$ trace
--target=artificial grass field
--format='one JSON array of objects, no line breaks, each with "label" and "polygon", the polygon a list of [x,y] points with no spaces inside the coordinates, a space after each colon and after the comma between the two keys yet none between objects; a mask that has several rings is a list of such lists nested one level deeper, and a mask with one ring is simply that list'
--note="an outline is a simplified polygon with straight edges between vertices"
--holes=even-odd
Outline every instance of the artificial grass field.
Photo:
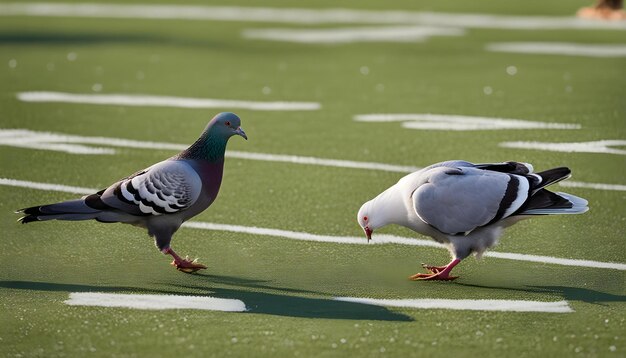
[{"label": "artificial grass field", "polygon": [[[191,144],[216,112],[236,111],[250,140],[232,138],[227,149],[231,150],[419,166],[456,158],[477,162],[523,161],[532,163],[538,171],[564,165],[571,167],[574,181],[626,185],[626,159],[618,154],[552,152],[498,147],[503,141],[578,142],[626,138],[626,59],[486,52],[486,42],[537,41],[626,44],[623,30],[525,30],[469,29],[460,37],[433,37],[422,43],[369,42],[338,45],[312,45],[241,39],[240,32],[249,28],[299,27],[293,24],[204,21],[15,17],[0,17],[0,129],[17,128],[68,134]],[[0,255],[0,356],[175,356],[471,356],[494,357],[571,356],[626,357],[626,276],[623,270],[574,267],[490,258],[464,260],[453,272],[462,276],[454,282],[412,282],[406,277],[423,270],[418,263],[444,264],[450,259],[445,249],[396,245],[352,245],[298,241],[266,236],[182,228],[173,238],[172,248],[197,258],[209,268],[191,276],[174,270],[143,230],[126,225],[55,221],[18,226],[15,209],[74,198],[80,195],[0,185],[1,250]],[[341,236],[363,236],[355,218],[359,206],[396,182],[403,173],[227,158],[221,192],[214,205],[193,220]],[[532,218],[509,229],[495,251],[625,263],[625,192],[557,186],[552,188],[589,199],[590,211],[582,215]],[[101,189],[125,176],[173,155],[174,151],[117,148],[115,155],[88,155],[0,146],[0,177]],[[19,102],[15,94],[24,91],[92,92],[93,84],[101,84],[101,92],[262,101],[314,101],[323,105],[318,111],[257,111],[225,108],[195,109]],[[342,8],[568,16],[587,2],[503,2],[322,2],[293,4],[283,1],[259,3],[239,0],[236,5],[315,8]],[[421,131],[401,128],[400,123],[365,123],[353,121],[353,115],[370,113],[424,113],[468,115],[580,124],[581,130]],[[243,300],[250,311],[237,313],[185,310],[145,311],[129,309],[67,306],[63,303],[71,292],[147,293],[210,296]],[[386,308],[331,300],[339,296],[386,298],[443,298],[569,301],[573,313],[520,313]],[[414,232],[391,225],[377,232],[413,237]],[[331,28],[349,25],[301,25],[305,27]],[[517,67],[516,75],[506,74],[508,65]],[[494,89],[490,96],[483,92],[485,85]]]}]

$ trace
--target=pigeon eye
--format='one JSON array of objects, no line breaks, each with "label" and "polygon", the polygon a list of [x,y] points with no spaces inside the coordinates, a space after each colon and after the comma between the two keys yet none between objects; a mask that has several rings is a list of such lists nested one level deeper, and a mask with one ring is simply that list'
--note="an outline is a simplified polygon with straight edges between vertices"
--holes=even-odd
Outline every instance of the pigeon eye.
[{"label": "pigeon eye", "polygon": [[367,215],[366,217],[365,215],[363,218],[364,221],[367,221],[368,219]]},{"label": "pigeon eye", "polygon": [[226,126],[230,126],[231,125],[230,121],[226,121],[225,124]]}]

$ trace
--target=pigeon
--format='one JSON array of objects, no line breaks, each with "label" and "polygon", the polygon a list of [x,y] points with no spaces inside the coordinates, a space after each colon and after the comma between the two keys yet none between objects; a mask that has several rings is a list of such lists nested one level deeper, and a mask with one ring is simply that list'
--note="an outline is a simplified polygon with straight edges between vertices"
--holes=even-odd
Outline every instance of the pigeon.
[{"label": "pigeon", "polygon": [[217,197],[222,180],[226,145],[231,136],[238,135],[247,140],[247,136],[240,126],[240,118],[232,112],[218,113],[208,124],[198,139],[189,147],[173,157],[155,164],[118,181],[105,189],[79,199],[46,205],[34,206],[16,211],[24,214],[18,221],[24,224],[36,221],[59,220],[85,220],[94,219],[103,223],[125,223],[147,229],[149,236],[154,238],[157,247],[162,253],[173,256],[172,265],[181,271],[189,273],[208,268],[194,260],[184,259],[175,253],[170,244],[173,235],[185,221],[197,215],[209,207]]},{"label": "pigeon", "polygon": [[388,224],[397,224],[408,228],[420,234],[428,236],[447,247],[453,260],[445,266],[422,265],[429,273],[418,273],[408,278],[415,280],[453,280],[459,277],[450,275],[453,268],[473,252],[478,259],[489,248],[495,245],[506,228],[523,219],[538,215],[569,214],[579,214],[588,211],[588,200],[569,194],[549,191],[545,187],[571,177],[570,168],[560,167],[533,174],[533,165],[517,162],[474,164],[460,159],[435,164],[407,175],[360,208],[357,219],[369,242],[373,231]]}]

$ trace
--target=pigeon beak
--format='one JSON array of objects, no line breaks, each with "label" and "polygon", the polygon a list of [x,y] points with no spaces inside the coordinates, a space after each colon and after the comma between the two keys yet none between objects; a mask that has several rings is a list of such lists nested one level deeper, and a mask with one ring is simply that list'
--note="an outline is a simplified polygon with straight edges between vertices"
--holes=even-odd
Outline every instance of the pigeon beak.
[{"label": "pigeon beak", "polygon": [[373,232],[373,230],[371,230],[367,225],[364,229],[368,242],[371,240],[371,236]]},{"label": "pigeon beak", "polygon": [[242,136],[245,140],[248,140],[248,138],[247,136],[241,127],[239,127],[235,130],[235,134]]}]

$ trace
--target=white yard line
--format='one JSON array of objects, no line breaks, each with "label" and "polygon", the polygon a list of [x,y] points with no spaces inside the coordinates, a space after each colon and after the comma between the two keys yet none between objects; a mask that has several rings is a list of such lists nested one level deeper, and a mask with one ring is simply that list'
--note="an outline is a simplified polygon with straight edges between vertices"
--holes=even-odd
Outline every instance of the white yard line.
[{"label": "white yard line", "polygon": [[72,17],[85,18],[165,19],[182,20],[256,22],[304,24],[322,24],[326,23],[349,24],[417,24],[422,25],[479,28],[533,30],[558,29],[591,29],[626,30],[626,24],[622,21],[600,21],[581,19],[575,17],[519,16],[481,14],[443,13],[428,12],[355,10],[338,8],[330,9],[311,9],[221,6],[161,5],[88,3],[84,4],[60,3],[33,3],[15,2],[0,4],[0,16]]},{"label": "white yard line", "polygon": [[[188,145],[161,142],[139,141],[118,138],[96,137],[81,136],[47,132],[34,131],[23,129],[0,129],[0,145],[46,150],[60,151],[72,154],[115,154],[115,149],[100,147],[87,147],[76,143],[103,145],[117,147],[180,151],[188,147]],[[332,167],[377,170],[392,172],[406,173],[418,170],[418,167],[371,162],[364,162],[291,155],[236,151],[226,151],[226,157],[239,159],[289,163],[296,164],[326,166]]]},{"label": "white yard line", "polygon": [[[305,232],[299,232],[268,228],[264,228],[234,225],[192,221],[184,223],[183,227],[206,230],[217,231],[223,231],[275,237],[302,241],[332,243],[360,245],[367,245],[368,243],[364,236],[360,237],[336,236],[314,234]],[[423,240],[382,234],[376,236],[375,240],[370,241],[370,244],[376,245],[391,244],[396,244],[413,246],[434,247],[443,248],[445,247],[431,240]]]},{"label": "white yard line", "polygon": [[81,136],[58,133],[38,131],[33,131],[25,129],[0,129],[0,145],[46,150],[57,151],[73,154],[116,154],[115,150],[111,148],[97,147],[89,147],[80,144],[101,145],[116,147],[181,151],[189,146],[181,144],[145,141],[138,141],[119,138]]},{"label": "white yard line", "polygon": [[[376,236],[368,243],[364,237],[336,236],[324,235],[275,229],[221,224],[202,222],[188,222],[183,224],[184,227],[208,230],[233,232],[276,237],[305,241],[347,244],[366,245],[371,244],[375,245],[388,244],[394,244],[414,246],[445,248],[446,247],[431,240],[418,239],[381,234]],[[622,270],[626,270],[626,264],[575,259],[568,259],[555,257],[488,251],[483,256],[513,260],[535,262],[571,266],[597,268],[604,268]]]},{"label": "white yard line", "polygon": [[414,113],[406,113],[404,114],[366,114],[354,115],[353,120],[361,122],[402,122],[403,127],[412,129],[429,130],[454,130],[459,131],[482,130],[534,129],[581,129],[581,125],[577,124],[528,121],[526,120],[471,116],[440,114]]},{"label": "white yard line", "polygon": [[84,94],[41,91],[34,91],[32,92],[21,92],[16,95],[18,99],[25,102],[39,102],[48,103],[52,102],[86,104],[105,105],[140,106],[166,107],[189,108],[220,108],[243,109],[265,111],[304,111],[317,110],[321,108],[321,104],[314,102],[273,102],[196,98],[177,97],[169,96],[161,96],[138,94]]},{"label": "white yard line", "polygon": [[600,141],[562,143],[540,142],[525,141],[503,142],[499,144],[500,147],[550,151],[573,153],[571,152],[590,153],[598,153],[611,154],[626,155],[626,150],[611,148],[613,146],[626,146],[626,140],[598,140]]},{"label": "white yard line", "polygon": [[284,28],[274,29],[245,29],[242,34],[244,38],[301,43],[313,43],[336,44],[363,42],[415,42],[424,41],[434,36],[461,36],[465,34],[464,29],[441,27],[407,26],[396,26],[392,27],[373,27],[351,28],[313,29]]},{"label": "white yard line", "polygon": [[110,307],[130,308],[146,310],[191,309],[230,312],[242,312],[246,311],[246,306],[241,300],[235,299],[226,299],[207,296],[160,295],[150,294],[122,294],[90,292],[73,292],[64,303],[74,306],[87,306]]},{"label": "white yard line", "polygon": [[550,264],[569,266],[594,268],[607,269],[626,270],[626,264],[609,262],[603,262],[590,260],[576,259],[570,259],[546,256],[503,252],[490,251],[485,253],[484,256],[503,259]]},{"label": "white yard line", "polygon": [[611,184],[595,183],[589,183],[573,181],[568,180],[566,181],[559,182],[560,186],[571,188],[582,188],[602,190],[615,191],[626,191],[626,185]]},{"label": "white yard line", "polygon": [[[394,244],[413,246],[444,248],[446,247],[431,240],[418,239],[391,235],[377,234],[374,239],[368,243],[364,237],[322,235],[310,233],[268,228],[191,221],[184,223],[183,227],[195,229],[232,232],[304,241],[360,245],[371,245]],[[626,270],[626,264],[576,259],[569,259],[545,256],[498,252],[486,252],[484,256],[497,258],[571,266],[595,268],[604,268],[622,270]],[[96,192],[100,189],[94,189],[53,184],[41,183],[2,178],[0,178],[0,185],[64,192],[79,194],[88,194]]]},{"label": "white yard line", "polygon": [[407,173],[421,169],[419,167],[388,164],[372,162],[364,162],[344,160],[321,158],[302,156],[245,152],[231,151],[227,151],[225,156],[240,159],[257,160],[273,162],[279,162],[308,165],[313,165],[344,168],[363,169],[392,172]]},{"label": "white yard line", "polygon": [[[185,149],[187,145],[172,143],[144,141],[140,141],[118,138],[80,136],[57,133],[34,131],[23,129],[0,129],[0,145],[35,149],[60,151],[72,154],[115,154],[115,149],[100,147],[87,147],[78,143],[129,148],[134,148],[179,151]],[[226,151],[226,157],[248,160],[289,163],[293,164],[325,166],[343,168],[374,170],[403,173],[408,173],[421,169],[414,166],[406,166],[372,162],[364,162],[312,157],[291,155],[236,151]],[[590,183],[566,181],[559,184],[565,187],[577,187],[601,190],[626,191],[626,186],[617,184]],[[592,146],[596,148],[600,143],[604,145],[608,144],[617,145],[623,141],[599,141]],[[501,146],[513,146],[517,143],[535,143],[533,142],[504,142]],[[394,114],[394,117],[388,117],[387,121],[400,120]],[[528,144],[520,147],[528,149]]]},{"label": "white yard line", "polygon": [[76,194],[90,194],[94,193],[98,191],[97,189],[87,188],[81,187],[69,186],[57,184],[52,184],[36,182],[19,180],[4,178],[0,178],[0,185],[15,187],[19,187],[33,189],[49,191],[53,191],[69,193]]},{"label": "white yard line", "polygon": [[540,54],[559,55],[574,56],[597,57],[626,57],[626,45],[618,44],[592,44],[539,42],[508,42],[504,43],[491,43],[486,45],[486,50],[494,52],[523,53],[524,54]]},{"label": "white yard line", "polygon": [[462,310],[489,311],[522,312],[570,313],[575,311],[569,306],[567,301],[544,302],[540,301],[510,300],[472,299],[381,299],[350,297],[336,297],[335,300],[347,302],[389,307],[413,308],[422,309],[439,309]]}]

